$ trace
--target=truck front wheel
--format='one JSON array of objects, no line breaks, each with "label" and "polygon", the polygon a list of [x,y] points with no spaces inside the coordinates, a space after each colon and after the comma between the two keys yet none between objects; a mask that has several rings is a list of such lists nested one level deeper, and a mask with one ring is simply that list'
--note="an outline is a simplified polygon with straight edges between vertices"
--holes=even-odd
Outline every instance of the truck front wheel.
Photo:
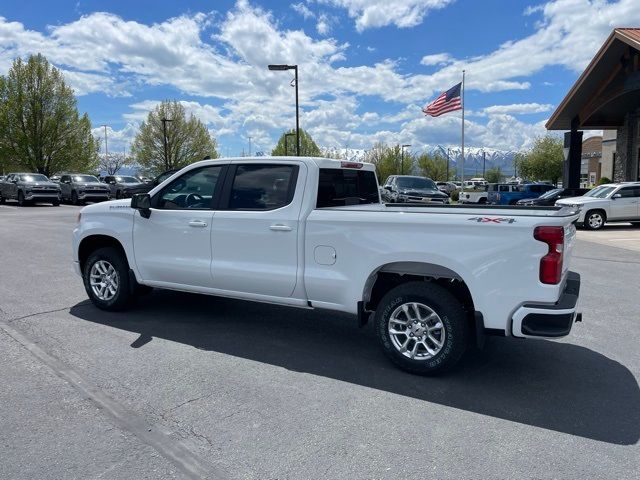
[{"label": "truck front wheel", "polygon": [[85,289],[90,299],[95,306],[101,309],[111,311],[122,310],[130,304],[133,297],[130,290],[129,269],[126,259],[118,249],[111,247],[96,249],[89,257],[84,265],[83,278]]},{"label": "truck front wheel", "polygon": [[466,316],[461,303],[446,289],[429,282],[410,282],[398,286],[391,290],[382,298],[375,314],[375,327],[377,336],[384,352],[399,367],[411,373],[425,375],[432,375],[448,370],[456,364],[466,350],[468,333]]}]

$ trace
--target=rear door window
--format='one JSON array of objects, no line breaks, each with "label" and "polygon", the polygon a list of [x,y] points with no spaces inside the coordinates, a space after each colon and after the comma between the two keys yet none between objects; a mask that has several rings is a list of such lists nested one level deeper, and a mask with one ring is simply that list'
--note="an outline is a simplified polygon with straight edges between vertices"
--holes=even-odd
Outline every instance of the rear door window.
[{"label": "rear door window", "polygon": [[378,187],[374,171],[366,171],[347,169],[325,169],[321,168],[319,174],[318,196],[317,197],[316,208],[320,208],[355,205],[370,204],[379,203],[379,194]]},{"label": "rear door window", "polygon": [[236,167],[228,203],[228,210],[272,210],[283,207],[291,203],[294,195],[298,169],[298,165],[264,164],[241,164]]}]

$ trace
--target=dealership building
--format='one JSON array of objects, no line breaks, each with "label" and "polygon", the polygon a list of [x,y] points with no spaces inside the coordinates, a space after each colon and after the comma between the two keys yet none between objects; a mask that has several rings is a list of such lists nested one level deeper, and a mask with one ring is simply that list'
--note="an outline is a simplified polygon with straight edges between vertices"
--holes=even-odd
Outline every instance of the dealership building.
[{"label": "dealership building", "polygon": [[[611,34],[547,122],[546,128],[550,130],[565,130],[565,165],[563,183],[566,187],[575,188],[595,178],[606,177],[616,181],[640,181],[640,28],[617,28]],[[582,135],[584,130],[603,130],[603,136],[599,138],[599,151],[593,147],[597,140],[583,142],[589,151],[583,151]],[[598,161],[589,162],[590,158],[596,158],[599,154]]]}]

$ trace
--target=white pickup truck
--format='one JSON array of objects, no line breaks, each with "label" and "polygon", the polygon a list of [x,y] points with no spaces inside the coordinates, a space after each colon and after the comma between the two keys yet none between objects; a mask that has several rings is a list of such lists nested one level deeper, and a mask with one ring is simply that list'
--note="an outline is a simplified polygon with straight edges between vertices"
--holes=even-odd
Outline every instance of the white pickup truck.
[{"label": "white pickup truck", "polygon": [[415,373],[433,374],[454,365],[469,346],[482,344],[485,334],[521,337],[558,337],[567,335],[580,314],[575,312],[581,277],[568,269],[575,233],[576,210],[570,207],[475,207],[423,204],[381,204],[374,165],[317,158],[259,157],[200,161],[184,168],[147,193],[132,198],[91,205],[81,209],[73,236],[74,265],[93,304],[104,310],[125,309],[137,295],[156,287],[306,308],[316,308],[352,313],[363,326],[372,316],[381,348],[397,366]]}]

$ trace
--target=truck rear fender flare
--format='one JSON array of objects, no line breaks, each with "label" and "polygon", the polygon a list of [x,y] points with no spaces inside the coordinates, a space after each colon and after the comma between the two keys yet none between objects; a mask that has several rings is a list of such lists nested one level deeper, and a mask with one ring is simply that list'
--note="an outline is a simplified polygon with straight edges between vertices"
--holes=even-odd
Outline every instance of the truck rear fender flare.
[{"label": "truck rear fender flare", "polygon": [[369,275],[365,283],[362,298],[362,308],[364,312],[371,312],[375,310],[380,300],[388,290],[403,283],[419,280],[435,282],[449,290],[464,304],[465,308],[472,317],[475,310],[472,295],[464,279],[456,272],[446,267],[434,263],[401,261],[386,264],[379,267]]}]

